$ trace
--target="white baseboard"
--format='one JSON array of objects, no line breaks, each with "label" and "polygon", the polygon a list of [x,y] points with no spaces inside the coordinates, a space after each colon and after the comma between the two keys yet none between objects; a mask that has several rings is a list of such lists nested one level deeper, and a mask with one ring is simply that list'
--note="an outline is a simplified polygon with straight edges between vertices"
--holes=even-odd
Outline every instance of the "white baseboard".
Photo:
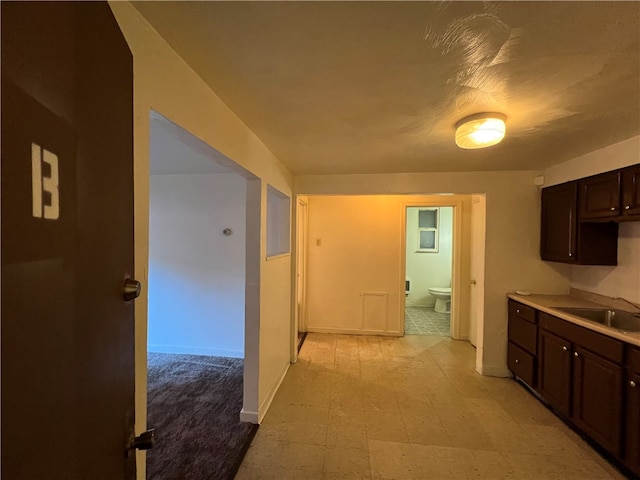
[{"label": "white baseboard", "polygon": [[197,355],[216,356],[234,358],[244,358],[244,351],[240,350],[234,350],[218,349],[195,347],[174,346],[168,345],[147,345],[147,351],[153,353],[163,353],[184,354]]},{"label": "white baseboard", "polygon": [[279,375],[269,391],[266,397],[259,407],[258,418],[256,423],[260,423],[266,414],[281,384],[284,379],[289,368],[291,364],[288,360],[284,365]]},{"label": "white baseboard", "polygon": [[511,375],[507,367],[505,366],[490,366],[484,365],[478,371],[481,375],[497,377],[510,377]]},{"label": "white baseboard", "polygon": [[252,411],[247,411],[243,408],[240,413],[240,420],[243,422],[255,424],[259,424],[259,416],[258,412]]},{"label": "white baseboard", "polygon": [[313,333],[341,334],[360,335],[368,335],[391,336],[403,336],[399,331],[379,331],[369,330],[347,329],[336,328],[314,327],[308,327],[306,331]]}]

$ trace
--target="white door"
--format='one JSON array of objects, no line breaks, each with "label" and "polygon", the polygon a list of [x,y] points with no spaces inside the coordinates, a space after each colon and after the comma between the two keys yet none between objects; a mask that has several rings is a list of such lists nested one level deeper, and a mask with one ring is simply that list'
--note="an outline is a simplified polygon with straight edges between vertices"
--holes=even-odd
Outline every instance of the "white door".
[{"label": "white door", "polygon": [[478,338],[478,328],[483,323],[484,305],[484,266],[485,244],[485,211],[486,203],[484,195],[472,195],[471,230],[470,300],[470,331],[469,340],[472,345],[477,346]]}]

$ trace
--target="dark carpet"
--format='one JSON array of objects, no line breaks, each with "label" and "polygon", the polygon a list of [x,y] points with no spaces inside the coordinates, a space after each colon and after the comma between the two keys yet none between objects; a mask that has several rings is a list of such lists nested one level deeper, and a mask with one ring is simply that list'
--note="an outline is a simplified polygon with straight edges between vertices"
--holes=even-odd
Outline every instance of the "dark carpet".
[{"label": "dark carpet", "polygon": [[190,355],[148,353],[148,426],[155,429],[155,446],[147,454],[147,479],[152,480],[224,480],[233,479],[258,426],[240,422],[239,414],[242,407],[243,387],[243,359]]}]

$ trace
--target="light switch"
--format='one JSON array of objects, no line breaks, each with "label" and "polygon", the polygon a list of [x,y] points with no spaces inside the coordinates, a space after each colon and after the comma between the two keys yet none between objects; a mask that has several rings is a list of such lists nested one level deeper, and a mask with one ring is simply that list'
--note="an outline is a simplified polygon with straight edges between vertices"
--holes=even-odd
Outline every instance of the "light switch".
[{"label": "light switch", "polygon": [[317,247],[321,246],[321,240],[322,239],[318,238],[316,240],[316,246],[319,246]]}]

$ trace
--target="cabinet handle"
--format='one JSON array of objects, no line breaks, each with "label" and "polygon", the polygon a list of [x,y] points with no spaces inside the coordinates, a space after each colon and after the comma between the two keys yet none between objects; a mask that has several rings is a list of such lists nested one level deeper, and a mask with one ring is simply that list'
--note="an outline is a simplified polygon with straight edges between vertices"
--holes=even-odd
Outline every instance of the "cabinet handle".
[{"label": "cabinet handle", "polygon": [[574,357],[578,357],[579,356],[578,352],[574,352]]},{"label": "cabinet handle", "polygon": [[611,207],[610,209],[611,211],[615,211],[616,209],[616,207]]},{"label": "cabinet handle", "polygon": [[517,364],[519,364],[519,359],[516,359],[515,362]]},{"label": "cabinet handle", "polygon": [[565,346],[562,347],[563,351],[567,351],[569,349]]},{"label": "cabinet handle", "polygon": [[520,309],[516,309],[516,313],[520,313]]},{"label": "cabinet handle", "polygon": [[570,257],[572,257],[572,253],[570,251],[568,255]]},{"label": "cabinet handle", "polygon": [[631,388],[635,388],[636,386],[636,385],[635,381],[631,380],[630,382],[629,380],[629,385]]},{"label": "cabinet handle", "polygon": [[629,210],[630,209],[630,205],[626,205],[625,208],[625,210]]}]

